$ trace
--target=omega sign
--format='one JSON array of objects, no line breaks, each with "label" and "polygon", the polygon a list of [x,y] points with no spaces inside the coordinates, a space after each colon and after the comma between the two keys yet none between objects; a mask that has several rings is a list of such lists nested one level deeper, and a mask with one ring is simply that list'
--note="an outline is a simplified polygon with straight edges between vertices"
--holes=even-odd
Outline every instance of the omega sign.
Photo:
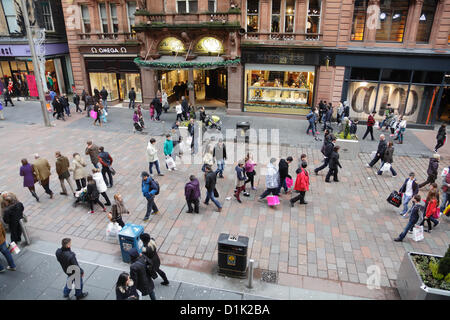
[{"label": "omega sign", "polygon": [[100,48],[95,47],[91,47],[90,49],[91,53],[96,54],[126,54],[127,52],[127,48],[123,47],[98,47]]}]

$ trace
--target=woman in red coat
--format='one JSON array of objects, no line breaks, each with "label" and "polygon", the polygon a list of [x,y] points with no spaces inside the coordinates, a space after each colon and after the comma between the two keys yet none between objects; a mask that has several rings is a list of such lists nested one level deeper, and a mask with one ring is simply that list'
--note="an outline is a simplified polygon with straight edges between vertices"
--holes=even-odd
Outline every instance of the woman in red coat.
[{"label": "woman in red coat", "polygon": [[307,164],[306,162],[302,162],[301,168],[298,168],[296,172],[297,176],[295,184],[294,189],[295,190],[300,192],[298,196],[295,197],[290,200],[291,207],[294,207],[294,203],[299,200],[300,200],[300,204],[307,204],[306,200],[305,202],[305,197],[306,191],[309,191],[309,174],[307,170],[306,171]]},{"label": "woman in red coat", "polygon": [[[437,197],[435,192],[430,192],[426,200],[427,205],[426,206],[426,210],[424,219],[421,225],[423,225],[425,221],[427,222],[428,226],[428,230],[424,230],[424,231],[429,232],[432,230],[432,226],[431,222],[434,220],[433,217],[435,214],[438,207]],[[435,223],[435,227],[437,224],[439,223]]]}]

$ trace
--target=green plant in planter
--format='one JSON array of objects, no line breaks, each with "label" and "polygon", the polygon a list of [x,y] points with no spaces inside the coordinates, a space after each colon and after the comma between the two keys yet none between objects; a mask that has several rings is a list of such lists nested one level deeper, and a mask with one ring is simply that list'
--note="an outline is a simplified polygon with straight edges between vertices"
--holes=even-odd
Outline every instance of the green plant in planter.
[{"label": "green plant in planter", "polygon": [[354,134],[350,134],[350,122],[349,118],[345,117],[343,121],[344,121],[344,126],[342,131],[338,133],[337,138],[347,140],[358,140],[357,136]]}]

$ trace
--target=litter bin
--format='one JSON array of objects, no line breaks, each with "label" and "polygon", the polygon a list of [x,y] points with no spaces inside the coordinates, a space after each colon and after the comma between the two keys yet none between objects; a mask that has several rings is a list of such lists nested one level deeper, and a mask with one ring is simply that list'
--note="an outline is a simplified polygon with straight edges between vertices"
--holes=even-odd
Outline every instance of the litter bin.
[{"label": "litter bin", "polygon": [[223,233],[221,233],[218,240],[218,261],[219,273],[222,274],[233,277],[242,278],[246,278],[247,264],[247,258],[248,244],[249,238],[244,236],[235,236]]},{"label": "litter bin", "polygon": [[247,144],[249,141],[249,136],[250,122],[248,121],[244,121],[242,122],[238,122],[236,125],[236,135],[235,142],[237,142],[237,140],[244,140]]},{"label": "litter bin", "polygon": [[140,236],[144,231],[143,226],[132,224],[126,224],[119,233],[119,241],[121,250],[122,258],[124,262],[129,263],[130,259],[128,252],[131,248],[136,248],[140,253],[142,250],[142,241],[140,240]]}]

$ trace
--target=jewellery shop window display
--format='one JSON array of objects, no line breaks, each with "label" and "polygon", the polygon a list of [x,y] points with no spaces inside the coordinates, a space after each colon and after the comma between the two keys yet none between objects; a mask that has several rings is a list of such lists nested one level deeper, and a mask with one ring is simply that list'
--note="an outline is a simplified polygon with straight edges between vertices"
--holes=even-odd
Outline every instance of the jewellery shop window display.
[{"label": "jewellery shop window display", "polygon": [[265,65],[263,70],[259,68],[247,65],[246,68],[246,103],[250,105],[270,106],[274,106],[292,108],[305,108],[311,106],[313,96],[314,80],[315,74],[313,66],[280,66],[276,65],[270,66]]}]

